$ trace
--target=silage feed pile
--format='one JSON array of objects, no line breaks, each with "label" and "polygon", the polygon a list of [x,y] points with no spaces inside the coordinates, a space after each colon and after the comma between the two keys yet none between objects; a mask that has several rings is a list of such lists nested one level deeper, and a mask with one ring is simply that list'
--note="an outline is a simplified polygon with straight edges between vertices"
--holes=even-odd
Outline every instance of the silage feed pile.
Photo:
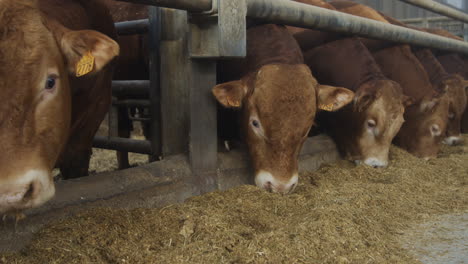
[{"label": "silage feed pile", "polygon": [[253,186],[243,186],[224,192],[215,192],[190,199],[182,204],[156,209],[119,210],[108,208],[96,208],[84,210],[65,220],[53,222],[38,233],[32,243],[19,253],[13,253],[0,257],[4,263],[219,263],[419,263],[414,257],[401,246],[400,239],[411,225],[437,215],[467,211],[468,150],[466,146],[444,147],[440,159],[426,161],[416,158],[396,147],[391,148],[392,163],[388,169],[377,169],[361,166],[357,167],[346,161],[325,165],[316,172],[304,173],[300,176],[300,184],[294,193],[286,196],[264,192]]}]

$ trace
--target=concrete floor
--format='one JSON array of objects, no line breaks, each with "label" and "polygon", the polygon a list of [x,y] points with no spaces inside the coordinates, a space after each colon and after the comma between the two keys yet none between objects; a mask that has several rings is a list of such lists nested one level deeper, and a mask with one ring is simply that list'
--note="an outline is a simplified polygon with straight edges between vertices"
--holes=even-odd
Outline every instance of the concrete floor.
[{"label": "concrete floor", "polygon": [[429,264],[461,264],[468,263],[468,212],[461,214],[451,214],[428,219],[423,223],[414,226],[404,235],[403,240],[406,248],[416,256],[422,263]]}]

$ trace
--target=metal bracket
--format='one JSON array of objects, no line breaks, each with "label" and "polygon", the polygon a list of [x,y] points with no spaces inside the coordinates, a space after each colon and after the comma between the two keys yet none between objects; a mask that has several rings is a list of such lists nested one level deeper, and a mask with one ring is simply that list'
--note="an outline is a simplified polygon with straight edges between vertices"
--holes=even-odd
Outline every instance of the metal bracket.
[{"label": "metal bracket", "polygon": [[231,58],[246,57],[246,19],[247,9],[245,0],[213,0],[212,10],[199,13],[191,13],[189,18],[190,32],[189,39],[190,37],[190,57],[195,59],[208,59]]},{"label": "metal bracket", "polygon": [[217,16],[218,14],[218,2],[221,0],[212,0],[212,6],[211,10],[207,11],[199,12],[188,13],[190,14],[189,20],[194,19],[206,17],[211,16]]}]

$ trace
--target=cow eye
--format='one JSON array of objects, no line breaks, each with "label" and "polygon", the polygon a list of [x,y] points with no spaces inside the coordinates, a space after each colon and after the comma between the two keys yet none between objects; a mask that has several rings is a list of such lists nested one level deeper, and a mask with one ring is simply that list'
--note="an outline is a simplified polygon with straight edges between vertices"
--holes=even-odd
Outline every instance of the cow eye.
[{"label": "cow eye", "polygon": [[370,120],[367,121],[367,125],[369,128],[373,128],[377,125],[376,124],[375,120],[370,119]]},{"label": "cow eye", "polygon": [[258,120],[252,120],[252,125],[257,128],[261,127],[260,126],[260,124]]},{"label": "cow eye", "polygon": [[45,89],[53,89],[55,87],[56,83],[56,78],[58,77],[54,76],[48,76],[47,81],[46,79]]}]

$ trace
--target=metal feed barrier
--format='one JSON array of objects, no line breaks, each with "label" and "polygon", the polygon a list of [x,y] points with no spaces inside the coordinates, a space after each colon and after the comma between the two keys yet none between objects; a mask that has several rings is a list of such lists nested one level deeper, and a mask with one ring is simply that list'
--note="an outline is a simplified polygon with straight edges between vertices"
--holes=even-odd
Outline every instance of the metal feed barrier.
[{"label": "metal feed barrier", "polygon": [[[116,31],[119,36],[143,34],[148,34],[151,47],[149,61],[149,80],[114,80],[112,83],[112,92],[113,96],[111,109],[108,114],[109,126],[109,137],[101,136],[94,137],[93,147],[108,149],[126,152],[131,152],[149,155],[151,162],[160,158],[160,130],[159,126],[160,122],[159,99],[159,50],[157,46],[159,42],[160,28],[158,9],[154,9],[150,14],[149,19],[145,19],[115,23]],[[118,137],[118,108],[126,108],[130,121],[138,121],[150,124],[151,135],[149,135],[150,140],[140,140]],[[129,109],[131,107],[138,107],[141,109],[149,109],[150,114],[150,118],[138,117],[131,116]],[[131,99],[145,97],[149,99]],[[116,98],[126,98],[121,101]]]},{"label": "metal feed barrier", "polygon": [[[216,103],[211,94],[211,88],[216,85],[216,63],[218,59],[244,57],[246,53],[246,17],[262,20],[268,22],[355,35],[461,53],[468,55],[468,43],[396,26],[287,0],[198,0],[121,0],[128,2],[150,5],[150,19],[116,23],[119,34],[138,34],[148,32],[150,39],[150,80],[132,81],[114,81],[113,86],[113,93],[121,95],[149,94],[149,100],[138,101],[129,99],[115,102],[114,107],[136,105],[150,108],[152,133],[150,141],[140,141],[110,137],[97,138],[95,146],[100,146],[105,148],[149,154],[154,158],[183,153],[188,153],[191,170],[201,193],[217,189],[217,140]],[[466,17],[450,14],[462,20]],[[307,146],[302,152],[307,154]],[[111,127],[115,127],[111,120]]]}]

